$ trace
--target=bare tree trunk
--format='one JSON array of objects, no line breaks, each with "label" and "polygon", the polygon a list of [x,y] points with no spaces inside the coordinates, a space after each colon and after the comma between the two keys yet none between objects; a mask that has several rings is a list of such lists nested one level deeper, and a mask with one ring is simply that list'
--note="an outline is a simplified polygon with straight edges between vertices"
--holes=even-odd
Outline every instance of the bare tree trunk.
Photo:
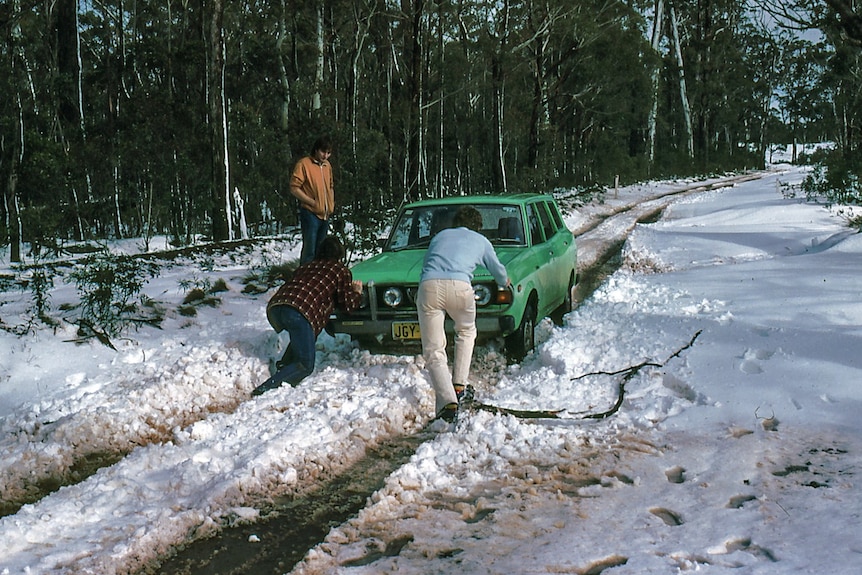
[{"label": "bare tree trunk", "polygon": [[[53,99],[56,114],[57,136],[65,152],[67,173],[72,172],[78,165],[70,155],[73,150],[73,143],[70,139],[74,134],[79,132],[81,119],[78,106],[77,83],[80,72],[78,52],[77,0],[61,0],[55,3],[47,5],[47,16],[49,23],[49,29],[53,31],[52,44],[52,60],[55,76],[55,90]],[[78,239],[83,240],[85,236],[76,181],[72,178],[68,184],[77,223]]]},{"label": "bare tree trunk", "polygon": [[409,64],[406,73],[408,77],[408,112],[404,131],[406,156],[405,160],[406,188],[407,198],[416,199],[423,197],[421,177],[420,160],[422,152],[420,136],[422,128],[421,123],[421,103],[423,63],[422,44],[422,23],[424,8],[424,0],[402,0],[402,8],[411,25],[405,27],[404,45],[405,49],[405,61]]},{"label": "bare tree trunk", "polygon": [[317,23],[316,34],[316,53],[315,76],[315,84],[312,99],[312,108],[315,112],[320,109],[322,105],[321,100],[321,91],[323,86],[324,76],[324,67],[325,63],[324,56],[324,35],[323,31],[324,13],[324,7],[323,2],[318,2],[316,8]]},{"label": "bare tree trunk", "polygon": [[[10,163],[4,199],[7,217],[6,227],[9,233],[10,253],[10,262],[15,263],[21,263],[22,222],[17,190],[18,172],[24,150],[24,128],[23,107],[20,93],[27,67],[21,42],[20,17],[20,0],[13,0],[11,18],[12,26],[8,37],[7,52],[9,59],[9,68],[11,72],[10,84],[13,89],[17,114],[14,125],[15,132],[9,140],[11,148],[8,156]],[[0,166],[2,166],[2,160],[6,138],[0,138]]]},{"label": "bare tree trunk", "polygon": [[124,238],[122,217],[121,216],[120,203],[119,168],[118,161],[115,157],[115,165],[112,172],[113,188],[113,204],[114,224],[116,236],[119,238]]},{"label": "bare tree trunk", "polygon": [[10,252],[10,261],[13,263],[22,263],[21,250],[21,241],[23,229],[17,192],[17,182],[18,178],[17,169],[18,162],[17,158],[13,160],[8,179],[7,198],[7,208],[8,218],[7,229],[9,230]]},{"label": "bare tree trunk", "polygon": [[[77,101],[79,124],[80,136],[85,150],[87,141],[87,133],[86,129],[83,99],[83,65],[81,57],[81,46],[79,30],[79,20],[76,0],[75,4],[74,17],[75,32],[74,35],[76,82],[77,86]],[[93,201],[94,199],[89,163],[82,161],[82,167],[84,171],[88,200]],[[121,9],[121,32],[122,30],[122,16],[123,12]],[[116,233],[120,234],[119,226]]]},{"label": "bare tree trunk", "polygon": [[676,12],[672,4],[669,7],[672,36],[678,68],[680,97],[683,110],[685,128],[686,146],[686,151],[689,158],[694,158],[694,149],[693,134],[690,105],[687,91],[682,53],[679,36]]},{"label": "bare tree trunk", "polygon": [[533,37],[530,42],[533,47],[532,51],[533,93],[528,140],[527,164],[534,168],[539,168],[539,148],[541,144],[541,135],[543,128],[547,127],[549,121],[547,75],[546,52],[549,42],[552,22],[556,16],[548,12],[539,15],[536,6],[531,6],[529,17]]},{"label": "bare tree trunk", "polygon": [[[440,82],[438,123],[437,127],[438,133],[437,165],[435,193],[436,197],[442,197],[444,192],[445,163],[444,160],[444,139],[445,133],[444,129],[445,103],[446,96],[444,82]],[[443,12],[443,3],[438,3],[438,19],[437,46],[439,57],[438,72],[442,78],[445,67],[444,33]]]},{"label": "bare tree trunk", "polygon": [[278,30],[276,42],[276,54],[278,63],[281,89],[281,104],[280,123],[281,131],[286,135],[289,128],[289,119],[291,96],[291,85],[284,59],[283,50],[283,45],[287,35],[287,26],[286,24],[287,12],[286,0],[281,0],[281,12],[279,17]]},{"label": "bare tree trunk", "polygon": [[229,165],[226,107],[224,88],[225,66],[225,48],[223,23],[224,9],[223,0],[213,0],[211,8],[210,33],[209,44],[210,50],[208,98],[209,102],[209,117],[213,157],[212,198],[213,207],[212,224],[212,233],[214,241],[233,240],[234,236],[231,220],[230,176]]},{"label": "bare tree trunk", "polygon": [[[116,237],[121,238],[125,236],[120,207],[120,173],[121,159],[118,153],[120,133],[117,127],[117,122],[120,112],[120,104],[122,100],[122,91],[120,87],[125,69],[125,45],[124,41],[125,29],[125,10],[121,0],[120,8],[115,28],[116,32],[116,50],[119,55],[119,70],[114,69],[113,65],[109,64],[110,68],[108,88],[111,98],[107,115],[109,119],[110,127],[111,155],[113,187],[113,221]],[[82,135],[86,142],[86,134],[82,119]],[[91,188],[89,172],[87,175],[88,189]],[[81,116],[83,119],[83,106],[81,106]]]},{"label": "bare tree trunk", "polygon": [[492,59],[492,111],[494,148],[493,167],[493,179],[495,192],[504,194],[508,192],[505,158],[504,123],[505,89],[505,74],[503,60],[507,52],[508,46],[509,22],[509,0],[504,0],[501,7],[501,20],[498,38],[499,44]]},{"label": "bare tree trunk", "polygon": [[349,90],[350,96],[348,112],[348,120],[351,132],[351,155],[355,159],[357,152],[357,111],[359,95],[358,87],[360,72],[359,68],[363,49],[368,36],[369,30],[377,10],[376,2],[367,0],[364,5],[357,2],[353,3],[354,11],[354,18],[356,29],[354,37],[353,50],[349,80]]},{"label": "bare tree trunk", "polygon": [[[711,48],[715,33],[713,27],[712,0],[697,0],[696,7],[695,40],[701,47],[696,56],[695,65],[697,71],[695,82],[705,86],[710,85],[712,72]],[[708,165],[710,160],[712,129],[711,123],[712,105],[711,99],[713,95],[709,90],[703,88],[700,92],[698,107],[700,112],[697,121],[695,144],[700,162],[704,165]]]},{"label": "bare tree trunk", "polygon": [[[387,147],[387,153],[388,165],[392,166],[395,165],[395,155],[392,143],[395,143],[396,132],[393,106],[395,98],[393,92],[393,88],[395,81],[397,62],[397,56],[395,52],[395,42],[392,41],[392,25],[387,27],[390,50],[387,56],[386,73],[387,77],[386,100],[387,129],[386,139],[389,144]],[[399,172],[403,174],[407,172],[401,170],[388,170],[388,188],[389,192],[394,194],[395,186],[394,174]],[[403,195],[402,200],[407,199],[407,189],[402,180],[401,190]]]},{"label": "bare tree trunk", "polygon": [[[469,151],[472,145],[473,134],[468,130],[463,130],[458,137],[458,154],[455,161],[457,171],[455,187],[468,195],[472,191],[470,187],[471,180],[470,175],[472,168],[472,163],[469,156]],[[458,21],[458,26],[460,45],[464,61],[470,61],[471,44],[463,5],[459,4]],[[461,104],[469,117],[475,117],[476,105],[478,100],[473,83],[472,78],[467,78],[467,88],[464,92],[464,97]]]},{"label": "bare tree trunk", "polygon": [[[648,119],[648,132],[649,146],[648,157],[650,166],[654,164],[657,131],[656,126],[657,121],[658,103],[659,77],[661,66],[661,61],[653,70],[651,75],[652,83],[652,99],[650,111]],[[654,52],[660,55],[660,47],[663,23],[664,5],[663,0],[655,0],[654,7],[654,17],[651,35],[651,45]]]},{"label": "bare tree trunk", "polygon": [[[22,263],[21,244],[23,229],[17,190],[18,172],[24,148],[23,111],[20,96],[16,95],[17,112],[15,126],[15,133],[11,141],[10,165],[5,196],[6,210],[8,219],[6,226],[9,234],[10,252],[10,262],[15,263]],[[13,63],[13,75],[15,68]],[[14,52],[10,51],[13,55],[14,61]]]},{"label": "bare tree trunk", "polygon": [[498,55],[492,65],[493,85],[493,117],[494,155],[493,159],[494,169],[493,173],[495,192],[503,194],[508,193],[506,174],[505,155],[504,132],[503,123],[504,119],[505,77],[502,64],[500,60],[502,55]]}]

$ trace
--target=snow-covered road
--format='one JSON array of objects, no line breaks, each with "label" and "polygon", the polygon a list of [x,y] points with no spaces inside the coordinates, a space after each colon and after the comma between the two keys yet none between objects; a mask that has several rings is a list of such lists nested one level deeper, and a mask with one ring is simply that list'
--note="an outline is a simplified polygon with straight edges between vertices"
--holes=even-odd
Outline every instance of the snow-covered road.
[{"label": "snow-covered road", "polygon": [[[836,212],[781,196],[778,184],[799,182],[803,172],[792,168],[726,188],[675,197],[652,207],[647,202],[691,184],[668,182],[621,189],[618,196],[567,215],[571,229],[586,229],[578,249],[583,263],[620,232],[631,233],[622,267],[558,327],[542,322],[539,349],[518,366],[508,366],[493,346],[478,349],[472,377],[478,398],[500,405],[528,409],[566,409],[570,418],[534,422],[479,412],[461,418],[454,433],[445,431],[421,445],[410,462],[396,470],[356,517],[336,528],[295,567],[293,573],[664,573],[696,569],[711,573],[855,573],[862,544],[855,533],[862,501],[858,478],[862,442],[858,423],[862,310],[855,271],[862,262],[862,241]],[[249,394],[285,343],[269,330],[262,309],[267,297],[242,294],[240,280],[251,268],[294,256],[296,244],[283,242],[245,260],[228,258],[171,267],[147,286],[148,294],[172,310],[182,298],[181,279],[223,277],[230,288],[217,307],[201,307],[193,318],[172,312],[160,330],[144,328],[114,342],[117,352],[96,343],[73,345],[74,328],[44,329],[20,338],[3,331],[0,367],[0,499],[13,510],[22,499],[41,497],[0,520],[0,573],[125,573],[144,569],[177,545],[240,521],[252,521],[271,498],[301,494],[348,467],[382,439],[422,430],[434,408],[421,357],[368,354],[342,339],[320,337],[318,371],[297,388],[280,389],[249,401]],[[620,377],[609,374],[646,361],[663,365],[642,370],[627,383],[624,405],[611,419],[584,422],[577,414],[613,405]],[[644,225],[607,216],[629,204],[665,210],[661,221]],[[3,293],[2,310],[24,313],[28,304],[26,294]],[[52,298],[56,306],[73,298],[72,288],[58,284]],[[86,459],[116,462],[89,475],[81,470]],[[56,481],[70,484],[42,497],[45,487]],[[673,356],[700,332],[694,347]]]}]

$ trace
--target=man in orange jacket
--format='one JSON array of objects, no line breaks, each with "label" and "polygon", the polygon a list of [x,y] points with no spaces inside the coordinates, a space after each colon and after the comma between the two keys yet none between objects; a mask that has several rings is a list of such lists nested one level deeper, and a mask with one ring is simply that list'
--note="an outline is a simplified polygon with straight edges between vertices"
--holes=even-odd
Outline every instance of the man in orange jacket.
[{"label": "man in orange jacket", "polygon": [[329,219],[335,208],[332,168],[329,161],[332,151],[332,143],[328,137],[324,136],[316,140],[309,155],[299,160],[294,168],[290,182],[290,192],[299,202],[299,218],[303,242],[300,259],[300,264],[308,263],[314,259],[321,243],[328,236],[329,226]]}]

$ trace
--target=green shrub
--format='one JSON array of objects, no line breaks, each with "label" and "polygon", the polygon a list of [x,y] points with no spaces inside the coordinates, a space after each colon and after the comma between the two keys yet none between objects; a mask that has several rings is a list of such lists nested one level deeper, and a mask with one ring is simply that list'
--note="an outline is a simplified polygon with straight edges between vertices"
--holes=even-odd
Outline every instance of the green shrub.
[{"label": "green shrub", "polygon": [[814,162],[812,172],[803,180],[802,189],[809,201],[824,200],[829,204],[852,205],[862,205],[862,159],[854,157],[848,157],[839,151],[835,150],[817,153],[811,157]]},{"label": "green shrub", "polygon": [[47,325],[53,326],[57,323],[49,316],[50,304],[51,300],[50,291],[54,286],[53,276],[46,267],[34,267],[31,273],[31,277],[28,286],[32,295],[32,308],[33,315]]},{"label": "green shrub", "polygon": [[108,335],[117,335],[133,318],[132,314],[137,308],[134,300],[139,297],[143,286],[157,273],[154,264],[149,264],[126,257],[104,255],[86,259],[70,276],[75,283],[80,297],[81,319],[101,329]]}]

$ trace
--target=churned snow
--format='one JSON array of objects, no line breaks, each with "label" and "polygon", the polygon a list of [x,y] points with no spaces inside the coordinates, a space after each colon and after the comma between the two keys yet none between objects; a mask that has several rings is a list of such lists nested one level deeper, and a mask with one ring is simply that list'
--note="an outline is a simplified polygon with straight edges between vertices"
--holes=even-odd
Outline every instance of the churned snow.
[{"label": "churned snow", "polygon": [[[496,346],[477,347],[472,376],[478,401],[518,409],[561,410],[557,419],[521,419],[484,412],[464,413],[453,430],[438,422],[410,460],[392,474],[356,517],[337,527],[290,572],[297,574],[555,573],[662,574],[681,572],[778,574],[805,573],[856,574],[862,561],[860,455],[862,451],[862,304],[858,271],[862,268],[862,236],[848,227],[844,212],[789,197],[784,186],[798,184],[805,172],[785,165],[733,185],[668,196],[691,182],[652,183],[609,192],[605,202],[566,212],[567,223],[575,231],[627,204],[639,207],[579,236],[580,260],[589,264],[610,239],[629,233],[620,268],[557,327],[546,320],[538,327],[539,347],[520,365],[507,366]],[[115,351],[94,340],[78,345],[74,326],[37,327],[22,337],[0,330],[0,502],[34,501],[0,519],[0,573],[125,573],[145,566],[183,543],[238,521],[254,521],[262,504],[279,495],[302,492],[361,458],[367,448],[388,437],[421,432],[433,413],[433,397],[422,359],[414,355],[369,354],[343,338],[319,337],[317,371],[299,386],[249,397],[287,342],[266,323],[264,307],[269,294],[242,294],[240,280],[251,268],[296,258],[296,239],[283,239],[244,258],[216,257],[205,267],[190,260],[176,262],[146,286],[146,293],[171,311],[183,299],[182,281],[222,277],[230,289],[192,318],[169,311],[161,329],[142,327],[112,339]],[[4,327],[24,323],[31,296],[25,291],[0,292]],[[74,287],[58,281],[52,292],[52,307],[75,300]],[[584,418],[614,407],[622,382],[625,394],[619,410],[604,419]],[[637,213],[665,208],[657,222],[636,224]],[[103,462],[97,473],[79,478],[82,462]],[[47,494],[50,483],[67,485]]]}]

